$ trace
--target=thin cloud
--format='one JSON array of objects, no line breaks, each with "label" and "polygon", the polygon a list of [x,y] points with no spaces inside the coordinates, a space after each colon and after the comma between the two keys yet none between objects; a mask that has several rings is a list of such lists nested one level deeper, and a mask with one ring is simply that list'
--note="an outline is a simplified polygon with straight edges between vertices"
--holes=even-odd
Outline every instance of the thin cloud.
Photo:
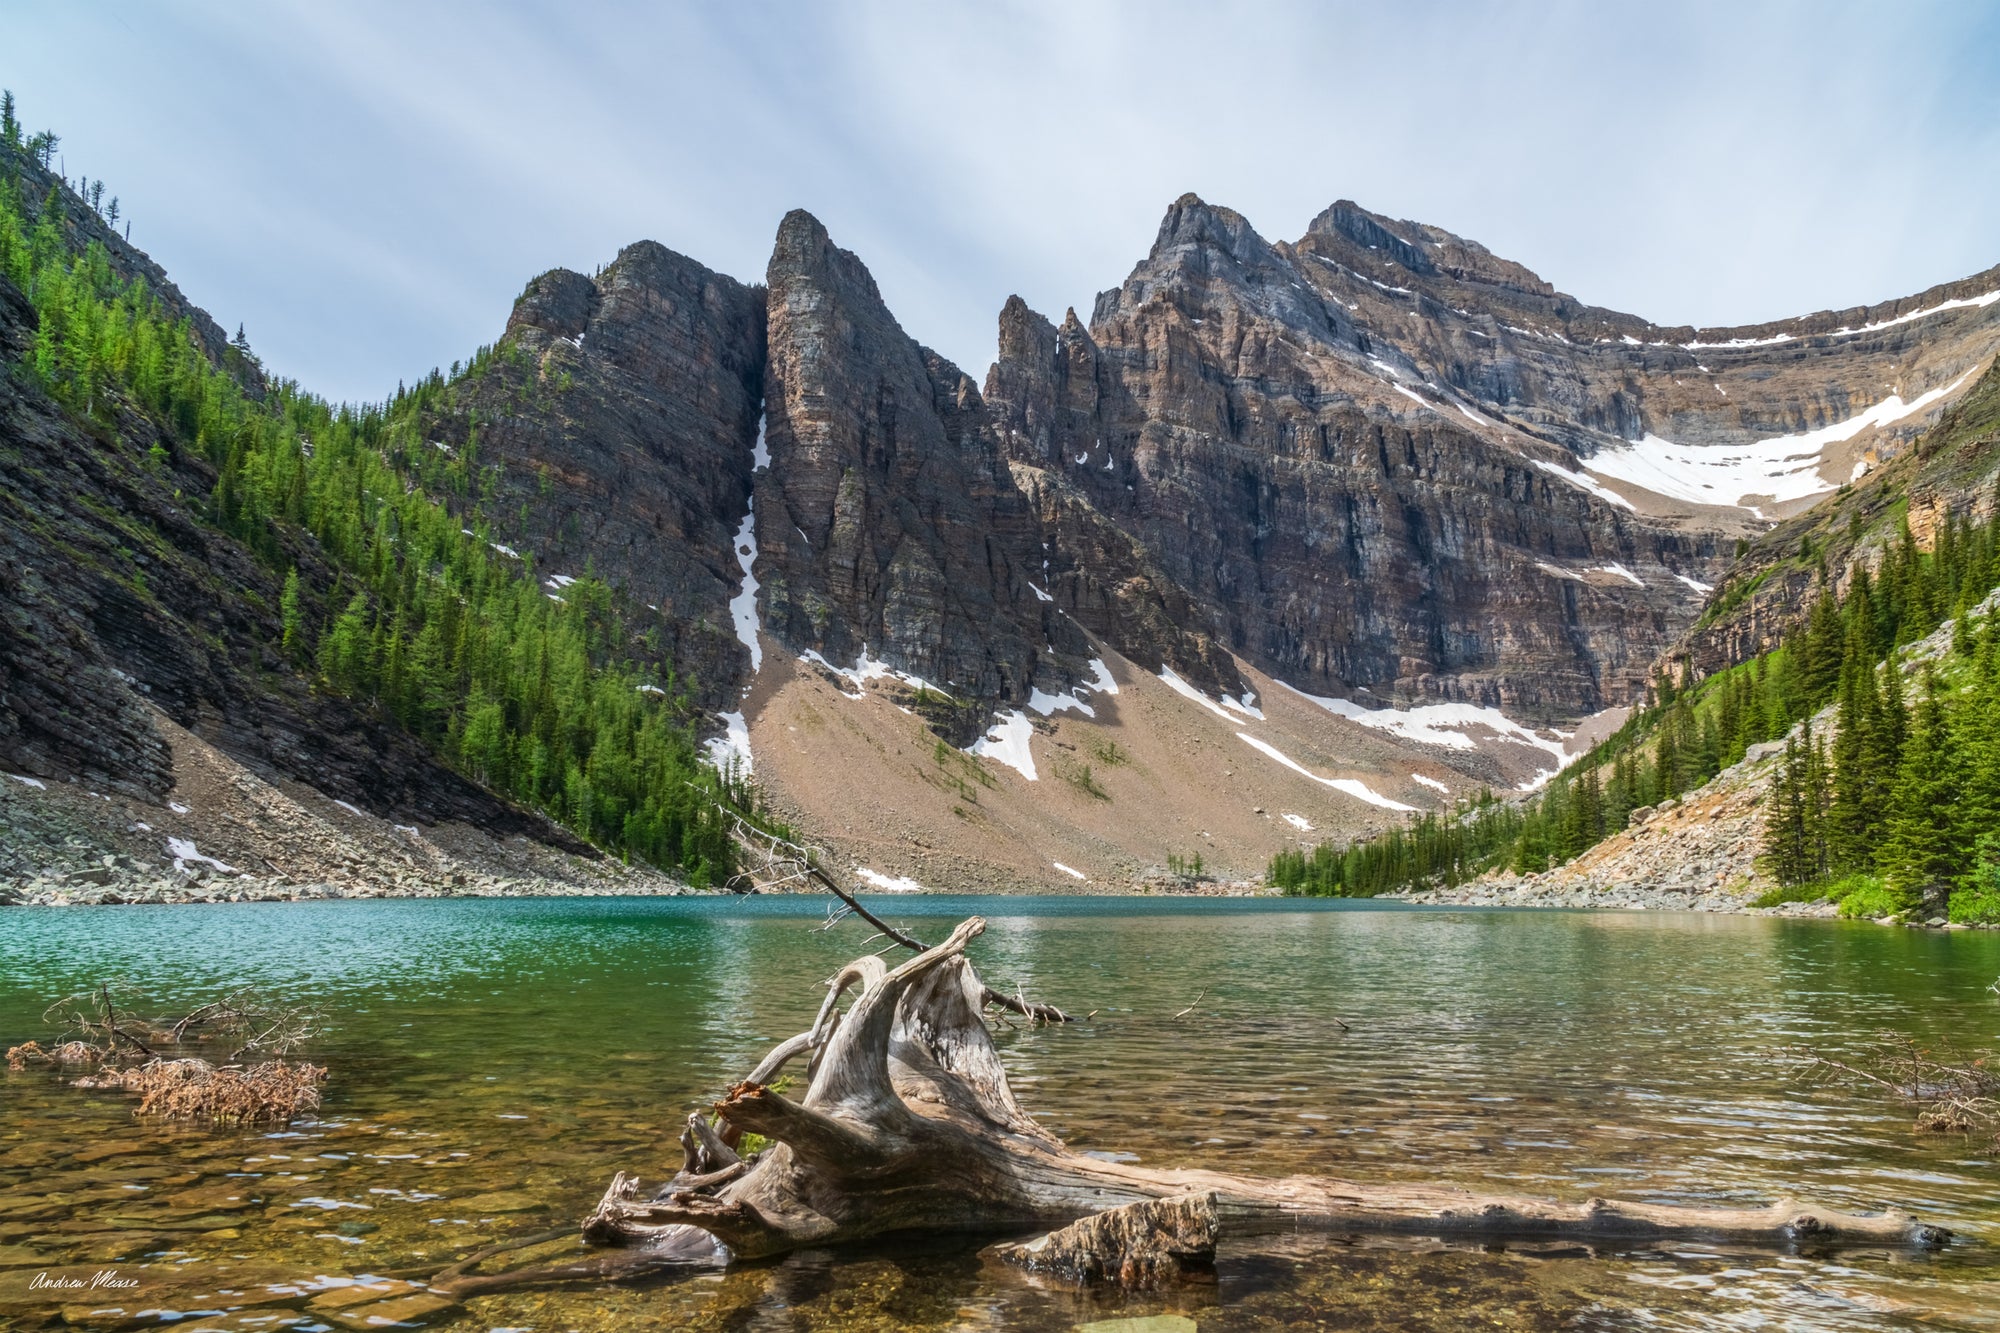
[{"label": "thin cloud", "polygon": [[881,3],[765,7],[290,5],[247,8],[215,1],[126,11],[64,5],[13,18],[2,81],[17,89],[30,124],[59,130],[70,169],[103,177],[135,221],[134,237],[227,326],[243,321],[270,364],[333,397],[372,398],[495,337],[525,279],[556,264],[590,271],[632,240],[651,237],[744,280],[759,281],[779,217],[806,206],[868,263],[904,327],[979,377],[991,355],[999,304],[1014,291],[1052,317],[1118,283],[1144,254],[1166,204],[1188,189],[1245,214],[1268,238],[1293,238],[1334,198],[1448,227],[1532,268],[1577,297],[1668,323],[1735,324],[1896,297],[2000,262],[2000,179],[1980,167],[2000,150],[2000,20],[1984,6],[1396,6],[1123,4],[942,7]]}]

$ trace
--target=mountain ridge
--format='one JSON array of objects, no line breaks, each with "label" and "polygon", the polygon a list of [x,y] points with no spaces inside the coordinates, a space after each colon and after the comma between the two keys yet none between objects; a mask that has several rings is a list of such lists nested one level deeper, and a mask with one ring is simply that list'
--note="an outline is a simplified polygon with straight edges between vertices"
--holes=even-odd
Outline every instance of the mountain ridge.
[{"label": "mountain ridge", "polygon": [[[1294,241],[1267,241],[1243,215],[1188,194],[1169,205],[1150,251],[1121,283],[1055,322],[1010,297],[983,386],[901,327],[865,264],[803,210],[785,217],[762,285],[742,284],[652,241],[635,242],[594,275],[554,269],[529,281],[494,346],[408,399],[415,440],[393,463],[457,517],[466,534],[562,605],[578,580],[608,583],[631,637],[620,650],[703,711],[718,759],[753,773],[785,814],[814,832],[863,829],[866,798],[895,804],[911,838],[959,839],[954,883],[1003,858],[1021,886],[1086,865],[1096,882],[1142,882],[1191,819],[1212,823],[1221,860],[1246,871],[1292,832],[1377,828],[1388,812],[1433,809],[1488,785],[1532,786],[1566,748],[1549,729],[1636,701],[1733,565],[1732,548],[1896,461],[1905,442],[1955,404],[2000,342],[2000,268],[1880,304],[1736,329],[1666,328],[1583,304],[1476,242],[1336,200]],[[260,368],[175,293],[197,344],[260,393]],[[1209,820],[1171,794],[1192,783],[1238,814]],[[120,250],[121,271],[166,284],[149,259]]]}]

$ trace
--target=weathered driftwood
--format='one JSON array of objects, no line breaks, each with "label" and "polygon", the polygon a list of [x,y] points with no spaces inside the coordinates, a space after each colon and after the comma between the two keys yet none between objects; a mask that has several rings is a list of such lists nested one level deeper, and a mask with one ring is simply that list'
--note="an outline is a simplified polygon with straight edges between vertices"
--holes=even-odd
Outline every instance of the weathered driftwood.
[{"label": "weathered driftwood", "polygon": [[1218,1234],[1215,1194],[1199,1193],[1131,1204],[1097,1213],[1026,1242],[998,1244],[990,1253],[1031,1270],[1079,1282],[1108,1280],[1127,1288],[1146,1288],[1174,1283],[1193,1271],[1213,1268]]},{"label": "weathered driftwood", "polygon": [[[985,925],[976,916],[958,926],[949,939],[892,969],[879,958],[861,958],[837,974],[812,1028],[783,1043],[713,1106],[723,1133],[696,1114],[686,1125],[682,1171],[656,1191],[620,1171],[583,1228],[587,1242],[629,1249],[631,1269],[757,1258],[900,1231],[999,1232],[1058,1227],[1107,1209],[1190,1194],[1211,1195],[1217,1224],[1231,1235],[1307,1229],[1470,1238],[1560,1238],[1617,1244],[1686,1238],[1781,1244],[1808,1240],[1922,1246],[1940,1244],[1949,1234],[1895,1210],[1860,1216],[1784,1200],[1763,1208],[1709,1209],[1592,1199],[1577,1203],[1474,1193],[1433,1185],[1361,1184],[1311,1177],[1269,1179],[1208,1170],[1162,1170],[1099,1160],[1072,1152],[1023,1111],[1012,1094],[980,1011],[993,998],[963,954]],[[809,1083],[796,1102],[768,1086],[780,1069],[809,1052]],[[731,1145],[743,1132],[764,1136],[772,1146],[746,1159]],[[859,992],[843,1015],[838,1003],[850,990]]]}]

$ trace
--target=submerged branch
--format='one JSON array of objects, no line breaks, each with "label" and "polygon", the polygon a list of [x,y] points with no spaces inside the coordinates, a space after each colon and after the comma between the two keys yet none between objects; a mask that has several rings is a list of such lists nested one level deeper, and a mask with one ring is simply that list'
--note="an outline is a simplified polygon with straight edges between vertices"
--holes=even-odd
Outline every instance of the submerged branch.
[{"label": "submerged branch", "polygon": [[1989,1064],[1987,1058],[1948,1048],[1938,1053],[1905,1034],[1881,1031],[1871,1044],[1853,1056],[1837,1057],[1813,1051],[1795,1052],[1808,1078],[1821,1082],[1874,1088],[1916,1107],[1915,1127],[1922,1132],[1984,1133],[2000,1142],[2000,1075]]}]

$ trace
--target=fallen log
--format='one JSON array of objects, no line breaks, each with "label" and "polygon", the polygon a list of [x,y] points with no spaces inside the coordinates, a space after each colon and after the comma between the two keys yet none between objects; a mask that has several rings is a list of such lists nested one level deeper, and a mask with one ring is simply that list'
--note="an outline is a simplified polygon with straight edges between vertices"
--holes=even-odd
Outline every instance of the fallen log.
[{"label": "fallen log", "polygon": [[[1479,1240],[1560,1239],[1623,1244],[1692,1239],[1786,1246],[1804,1241],[1934,1247],[1950,1235],[1897,1210],[1858,1215],[1785,1200],[1760,1208],[1710,1209],[1590,1198],[1579,1203],[1478,1193],[1438,1185],[1364,1184],[1317,1177],[1263,1178],[1202,1169],[1154,1169],[1076,1154],[1028,1116],[1012,1094],[981,1011],[996,999],[964,955],[985,924],[976,916],[960,924],[948,939],[891,969],[879,956],[859,959],[837,973],[812,1027],[778,1046],[713,1106],[716,1124],[692,1114],[682,1134],[683,1166],[672,1179],[648,1192],[637,1177],[619,1171],[582,1228],[586,1243],[615,1250],[589,1262],[498,1276],[456,1275],[436,1285],[460,1295],[540,1282],[635,1275],[675,1265],[715,1266],[896,1232],[1019,1233],[1056,1228],[1114,1209],[1194,1195],[1223,1235],[1279,1232],[1396,1233]],[[797,1102],[773,1090],[771,1080],[800,1056],[808,1056],[809,1083]],[[762,1136],[771,1145],[752,1156],[735,1151],[744,1133]]]}]

